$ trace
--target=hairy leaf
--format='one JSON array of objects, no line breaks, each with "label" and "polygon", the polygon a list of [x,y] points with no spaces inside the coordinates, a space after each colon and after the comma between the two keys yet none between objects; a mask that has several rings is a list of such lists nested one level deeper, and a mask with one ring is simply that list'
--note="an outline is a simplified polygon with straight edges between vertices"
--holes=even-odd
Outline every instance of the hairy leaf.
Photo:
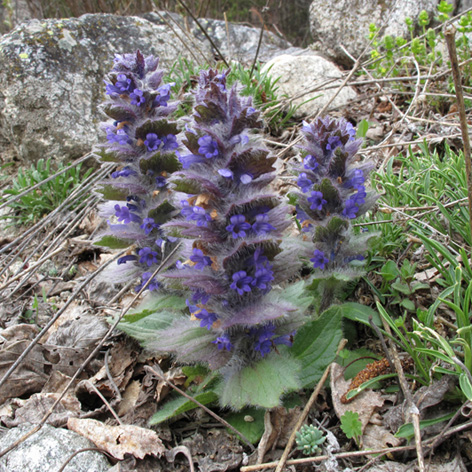
[{"label": "hairy leaf", "polygon": [[339,306],[333,306],[328,309],[316,320],[306,324],[297,332],[292,349],[292,353],[301,363],[302,368],[300,378],[303,387],[307,387],[311,386],[320,379],[324,371],[327,367],[335,358],[337,347],[342,338],[342,327],[341,325],[343,313]]}]

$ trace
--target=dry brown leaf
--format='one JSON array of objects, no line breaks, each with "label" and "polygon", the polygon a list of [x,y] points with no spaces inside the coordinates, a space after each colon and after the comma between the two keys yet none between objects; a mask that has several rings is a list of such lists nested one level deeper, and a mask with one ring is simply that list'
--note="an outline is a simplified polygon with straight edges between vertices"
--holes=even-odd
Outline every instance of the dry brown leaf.
[{"label": "dry brown leaf", "polygon": [[168,380],[172,382],[175,386],[181,386],[185,384],[187,377],[183,373],[181,368],[175,368],[175,367],[164,373],[165,380],[160,379],[157,384],[155,394],[155,399],[157,403],[161,402],[172,390],[172,389],[166,381]]},{"label": "dry brown leaf", "polygon": [[[52,365],[45,357],[46,351],[42,345],[36,345],[0,389],[0,404],[4,403],[7,399],[24,396],[28,394],[36,393],[40,391],[47,380],[52,369]],[[19,324],[1,331],[0,344],[0,377],[1,379],[11,366],[30,344],[39,331],[36,326],[27,324]]]},{"label": "dry brown leaf", "polygon": [[357,412],[362,425],[363,432],[376,410],[384,405],[384,400],[380,394],[371,390],[367,390],[361,393],[357,396],[348,404],[342,404],[341,399],[344,394],[349,388],[350,382],[344,379],[344,369],[339,364],[333,363],[331,369],[331,391],[333,404],[336,414],[340,418],[347,411]]},{"label": "dry brown leaf", "polygon": [[[59,393],[41,393],[32,395],[28,400],[22,400],[14,399],[11,404],[18,407],[14,411],[13,417],[1,417],[1,421],[9,428],[17,426],[24,423],[30,423],[35,424],[40,422],[44,416],[50,409],[60,395]],[[53,426],[58,427],[65,425],[70,417],[77,416],[81,413],[81,404],[77,399],[71,395],[65,395],[48,418],[47,423]]]},{"label": "dry brown leaf", "polygon": [[365,428],[363,433],[362,440],[362,447],[365,449],[380,449],[390,447],[395,447],[401,444],[403,441],[399,438],[397,438],[383,426],[374,424],[368,424]]},{"label": "dry brown leaf", "polygon": [[117,410],[117,414],[121,417],[129,412],[134,408],[137,403],[138,398],[141,390],[141,383],[135,379],[134,381],[130,382],[125,391],[122,397],[122,401],[121,401]]},{"label": "dry brown leaf", "polygon": [[146,455],[153,455],[160,456],[165,453],[165,448],[161,440],[155,431],[131,425],[113,426],[107,425],[96,420],[86,419],[69,418],[67,425],[69,429],[85,437],[90,440],[98,447],[106,451],[117,459],[123,460],[126,454],[130,454],[142,460]]},{"label": "dry brown leaf", "polygon": [[257,457],[256,464],[262,464],[265,455],[272,445],[275,439],[275,432],[271,420],[271,415],[269,410],[266,410],[264,417],[264,432],[259,442],[257,449]]}]

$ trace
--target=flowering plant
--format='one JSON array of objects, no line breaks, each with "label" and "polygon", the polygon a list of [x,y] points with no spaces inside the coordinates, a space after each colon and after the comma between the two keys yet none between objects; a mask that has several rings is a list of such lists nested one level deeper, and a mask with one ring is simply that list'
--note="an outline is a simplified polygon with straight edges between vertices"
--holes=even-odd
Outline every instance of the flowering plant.
[{"label": "flowering plant", "polygon": [[355,165],[356,155],[363,140],[355,138],[355,131],[352,125],[344,119],[336,120],[329,117],[315,119],[311,124],[304,122],[302,130],[305,138],[302,148],[302,163],[294,167],[298,175],[297,183],[301,191],[295,194],[297,202],[297,216],[301,224],[302,231],[310,244],[305,246],[305,255],[311,262],[314,269],[315,286],[321,286],[320,312],[332,303],[334,293],[346,282],[360,275],[360,270],[351,262],[363,260],[367,244],[373,235],[367,234],[353,235],[351,221],[360,216],[370,209],[377,198],[375,192],[367,192],[365,184],[373,164],[367,160]]},{"label": "flowering plant", "polygon": [[183,238],[183,262],[179,262],[175,270],[166,272],[165,277],[190,290],[191,296],[187,299],[188,312],[179,316],[162,314],[162,324],[167,319],[168,327],[159,331],[148,347],[154,350],[173,353],[178,360],[185,363],[204,363],[221,374],[219,393],[221,403],[236,408],[249,404],[270,407],[277,405],[282,394],[299,386],[297,378],[298,362],[290,354],[293,335],[304,320],[304,314],[311,299],[301,296],[304,287],[298,283],[284,290],[279,286],[300,268],[295,253],[283,248],[282,233],[291,225],[288,215],[293,211],[268,187],[275,176],[273,165],[276,159],[262,146],[260,138],[252,132],[262,126],[258,111],[252,107],[250,98],[242,98],[234,85],[230,90],[226,86],[226,72],[202,71],[196,92],[193,116],[187,125],[183,143],[188,151],[179,156],[183,169],[174,173],[169,179],[181,208],[181,217],[162,225],[168,235]]},{"label": "flowering plant", "polygon": [[[176,153],[178,146],[176,135],[178,131],[176,124],[167,118],[176,108],[176,103],[169,103],[171,84],[161,85],[163,71],[158,69],[158,59],[152,56],[145,57],[138,51],[134,54],[116,55],[114,65],[105,82],[107,98],[102,109],[111,120],[102,125],[108,142],[98,148],[97,153],[103,162],[114,162],[120,165],[107,181],[102,182],[97,190],[108,201],[100,206],[100,215],[108,220],[108,229],[96,244],[116,248],[129,248],[128,254],[118,259],[117,264],[107,276],[117,283],[140,278],[140,283],[135,288],[138,292],[150,278],[152,274],[176,242],[174,238],[165,238],[160,226],[171,217],[175,209],[170,202],[167,180],[170,174],[181,168]],[[146,288],[151,291],[156,290],[161,282],[154,277]]]}]

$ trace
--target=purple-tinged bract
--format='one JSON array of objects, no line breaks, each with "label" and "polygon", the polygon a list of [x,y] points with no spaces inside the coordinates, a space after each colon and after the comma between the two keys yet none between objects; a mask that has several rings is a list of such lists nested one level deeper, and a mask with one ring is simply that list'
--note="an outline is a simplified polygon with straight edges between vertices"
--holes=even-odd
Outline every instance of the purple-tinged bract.
[{"label": "purple-tinged bract", "polygon": [[[97,191],[108,201],[100,206],[100,213],[108,222],[108,229],[96,244],[122,248],[130,246],[129,254],[118,260],[118,267],[107,272],[106,279],[116,283],[140,278],[141,282],[134,289],[140,290],[176,243],[175,239],[171,241],[164,239],[161,226],[179,211],[170,203],[167,178],[181,167],[176,152],[178,145],[176,137],[178,132],[177,125],[167,117],[176,109],[176,103],[170,103],[170,84],[162,84],[163,71],[158,68],[158,59],[152,56],[145,57],[138,51],[134,54],[116,55],[112,69],[105,80],[107,98],[102,109],[110,119],[102,125],[108,141],[99,147],[97,154],[103,162],[115,162],[118,166],[109,179],[100,183]],[[162,283],[158,275],[159,283],[155,277],[147,288],[151,291],[157,290]]]}]

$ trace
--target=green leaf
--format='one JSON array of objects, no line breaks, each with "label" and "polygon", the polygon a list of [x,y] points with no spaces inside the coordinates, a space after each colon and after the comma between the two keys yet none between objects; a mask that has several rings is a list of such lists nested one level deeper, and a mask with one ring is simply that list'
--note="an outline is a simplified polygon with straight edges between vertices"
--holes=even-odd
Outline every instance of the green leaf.
[{"label": "green leaf", "polygon": [[[408,440],[414,438],[414,428],[412,423],[406,423],[400,427],[394,437],[404,438]],[[452,418],[455,414],[454,412],[434,419],[424,420],[420,420],[420,430],[425,428],[448,420]]]},{"label": "green leaf", "polygon": [[385,263],[381,269],[380,274],[384,279],[385,281],[389,281],[393,280],[397,277],[400,276],[400,272],[395,262],[390,260]]},{"label": "green leaf", "polygon": [[123,249],[129,247],[135,243],[135,241],[119,238],[115,236],[109,235],[105,235],[100,240],[95,242],[94,245],[108,247],[111,249]]},{"label": "green leaf", "polygon": [[118,328],[130,336],[138,340],[140,343],[145,344],[154,340],[158,332],[167,328],[171,325],[175,317],[176,313],[171,311],[166,311],[162,310],[162,311],[152,313],[142,317],[137,322],[129,322],[123,321],[118,324]]},{"label": "green leaf", "polygon": [[362,433],[362,423],[359,419],[359,415],[357,412],[353,412],[348,410],[340,417],[341,423],[341,429],[349,439],[354,438],[356,439],[360,437]]},{"label": "green leaf", "polygon": [[300,378],[303,388],[311,386],[320,379],[324,371],[335,358],[337,347],[342,338],[342,321],[343,313],[340,306],[333,306],[328,309],[316,320],[308,323],[299,329],[295,337],[292,352],[296,358],[300,360],[302,368]]},{"label": "green leaf", "polygon": [[[198,408],[198,405],[185,397],[181,396],[168,400],[163,406],[163,407],[152,416],[149,422],[150,425],[155,425],[167,420],[182,413]],[[193,398],[202,404],[207,405],[216,401],[217,401],[218,397],[216,393],[212,391],[208,391],[206,392],[202,392],[192,396]]]},{"label": "green leaf", "polygon": [[408,285],[399,282],[395,282],[390,285],[392,289],[396,290],[397,291],[406,295],[410,295],[412,292],[412,291]]},{"label": "green leaf", "polygon": [[131,310],[126,314],[123,320],[130,323],[136,322],[154,313],[167,309],[174,311],[184,310],[187,306],[184,298],[174,295],[159,295],[152,293],[148,293],[138,307]]},{"label": "green leaf", "polygon": [[358,387],[352,390],[350,390],[346,397],[349,400],[353,398],[363,391],[369,388],[374,388],[378,382],[391,378],[395,377],[398,375],[395,373],[392,373],[388,374],[380,375],[376,377],[365,382]]},{"label": "green leaf", "polygon": [[459,376],[459,381],[460,387],[462,391],[469,401],[472,401],[472,386],[470,381],[466,373],[461,373]]},{"label": "green leaf", "polygon": [[369,128],[369,124],[367,120],[363,119],[358,125],[356,134],[358,138],[365,138],[367,132]]},{"label": "green leaf", "polygon": [[254,444],[258,442],[264,433],[264,419],[265,411],[262,409],[250,408],[246,408],[236,413],[232,413],[225,417],[225,420],[244,435],[250,442]]},{"label": "green leaf", "polygon": [[369,318],[372,317],[373,323],[377,326],[382,327],[382,322],[380,316],[377,311],[372,308],[368,306],[353,302],[347,302],[339,306],[341,310],[343,317],[362,323],[370,327]]},{"label": "green leaf", "polygon": [[285,350],[282,345],[279,349],[280,353],[273,352],[266,357],[254,364],[243,368],[221,381],[218,390],[221,406],[229,406],[237,410],[247,406],[256,406],[264,408],[272,408],[280,405],[281,396],[285,393],[298,389],[300,385],[298,379],[299,363],[296,359],[283,356]]},{"label": "green leaf", "polygon": [[195,366],[183,366],[182,371],[187,378],[185,385],[186,386],[190,385],[195,379],[201,379],[205,377],[209,374],[209,369],[202,365],[197,365]]},{"label": "green leaf", "polygon": [[414,302],[413,302],[409,299],[404,299],[400,302],[400,306],[401,306],[410,311],[414,312],[416,309]]}]

